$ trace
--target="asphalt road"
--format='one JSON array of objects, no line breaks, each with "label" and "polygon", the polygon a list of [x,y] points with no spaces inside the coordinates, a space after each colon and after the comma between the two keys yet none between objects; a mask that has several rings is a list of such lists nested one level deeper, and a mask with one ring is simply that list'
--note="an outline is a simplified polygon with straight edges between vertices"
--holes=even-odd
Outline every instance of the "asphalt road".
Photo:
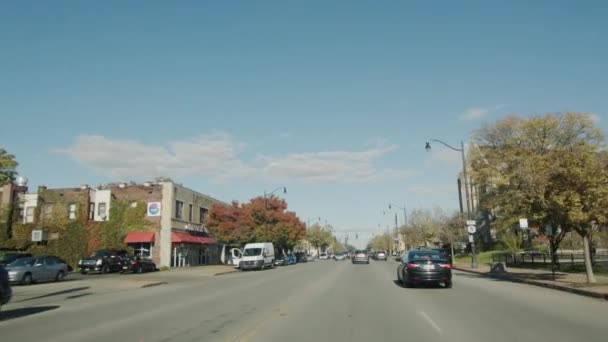
[{"label": "asphalt road", "polygon": [[368,265],[353,265],[349,262],[320,261],[258,272],[236,273],[214,277],[182,278],[160,286],[94,293],[82,296],[63,294],[9,304],[0,325],[0,336],[7,341],[262,341],[467,341],[606,341],[608,337],[608,302],[542,288],[483,278],[463,273],[454,273],[454,288],[406,289],[396,284],[396,261],[374,262]]}]

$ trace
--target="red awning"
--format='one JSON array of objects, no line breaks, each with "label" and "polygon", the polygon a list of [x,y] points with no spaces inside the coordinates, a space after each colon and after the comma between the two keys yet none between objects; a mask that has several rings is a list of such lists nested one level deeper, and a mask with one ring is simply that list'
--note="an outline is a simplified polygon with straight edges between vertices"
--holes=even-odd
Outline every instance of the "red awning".
[{"label": "red awning", "polygon": [[190,234],[186,232],[172,232],[172,243],[182,243],[205,244],[217,244],[216,240],[210,237],[200,236]]},{"label": "red awning", "polygon": [[153,232],[132,232],[128,233],[123,242],[127,244],[132,243],[154,243],[155,239],[155,233]]}]

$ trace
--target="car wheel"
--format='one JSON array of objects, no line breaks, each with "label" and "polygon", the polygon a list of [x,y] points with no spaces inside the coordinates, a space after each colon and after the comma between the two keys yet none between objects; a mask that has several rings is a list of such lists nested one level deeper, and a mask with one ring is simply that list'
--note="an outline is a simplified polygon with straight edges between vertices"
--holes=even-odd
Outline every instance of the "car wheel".
[{"label": "car wheel", "polygon": [[445,283],[444,286],[446,288],[452,288],[453,286],[452,282],[450,281],[449,281]]},{"label": "car wheel", "polygon": [[82,271],[81,269],[80,274],[85,275],[87,274],[87,272],[83,270]]},{"label": "car wheel", "polygon": [[56,276],[55,280],[59,282],[59,281],[63,281],[65,277],[65,275],[63,271],[59,271]]},{"label": "car wheel", "polygon": [[30,285],[32,282],[32,275],[30,273],[26,273],[23,277],[21,283],[21,285]]}]

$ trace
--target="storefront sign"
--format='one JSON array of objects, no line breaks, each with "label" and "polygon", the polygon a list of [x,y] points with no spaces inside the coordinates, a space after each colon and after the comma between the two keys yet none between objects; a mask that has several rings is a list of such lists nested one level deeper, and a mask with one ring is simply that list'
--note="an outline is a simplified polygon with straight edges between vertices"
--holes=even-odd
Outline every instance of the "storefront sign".
[{"label": "storefront sign", "polygon": [[148,202],[147,207],[147,216],[160,216],[161,214],[161,202]]}]

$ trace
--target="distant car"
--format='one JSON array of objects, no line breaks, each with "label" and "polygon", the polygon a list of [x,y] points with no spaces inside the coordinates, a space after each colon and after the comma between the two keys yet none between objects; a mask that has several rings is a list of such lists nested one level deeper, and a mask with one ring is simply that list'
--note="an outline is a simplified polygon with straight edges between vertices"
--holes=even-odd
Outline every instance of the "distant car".
[{"label": "distant car", "polygon": [[287,265],[292,265],[297,263],[297,259],[295,255],[291,253],[288,253],[285,258]]},{"label": "distant car", "polygon": [[397,269],[397,273],[398,281],[406,287],[410,287],[419,284],[443,284],[445,288],[452,288],[452,280],[451,265],[445,256],[434,250],[414,250],[405,253],[402,260]]},{"label": "distant car", "polygon": [[352,263],[354,264],[361,263],[369,264],[369,254],[364,250],[356,250],[352,259]]},{"label": "distant car", "polygon": [[8,253],[0,254],[0,266],[4,266],[5,267],[12,262],[20,258],[33,257],[33,255],[28,253],[16,253],[10,252],[12,253]]},{"label": "distant car", "polygon": [[375,260],[380,260],[387,261],[387,257],[388,257],[386,252],[382,251],[375,253]]},{"label": "distant car", "polygon": [[339,261],[347,260],[345,259],[347,258],[346,254],[340,253],[334,255],[334,260]]},{"label": "distant car", "polygon": [[297,252],[296,254],[295,252],[296,262],[299,263],[304,263],[308,262],[308,259],[305,253],[301,252]]},{"label": "distant car", "polygon": [[321,253],[320,255],[319,253],[319,258],[317,259],[322,260],[326,260],[328,259],[328,255],[325,253]]},{"label": "distant car", "polygon": [[12,296],[12,290],[9,283],[9,278],[7,270],[4,267],[0,265],[0,309],[2,307],[1,306],[7,304],[10,300]]},{"label": "distant car", "polygon": [[307,255],[306,258],[307,262],[314,262],[315,260],[315,256],[313,255]]},{"label": "distant car", "polygon": [[286,265],[285,256],[281,255],[277,257],[274,262],[274,266],[284,266]]},{"label": "distant car", "polygon": [[62,281],[68,273],[68,268],[66,264],[58,262],[56,258],[52,257],[31,257],[27,258],[21,258],[14,261],[7,266],[9,282],[14,283],[19,283],[23,285],[28,285],[33,282],[46,281]]},{"label": "distant car", "polygon": [[80,274],[85,274],[91,272],[108,273],[110,272],[121,271],[123,266],[124,261],[128,258],[128,252],[124,250],[100,250],[95,252],[90,256],[79,261]]},{"label": "distant car", "polygon": [[152,272],[156,271],[156,265],[151,259],[147,258],[137,255],[131,256],[123,258],[122,268],[121,273],[131,272],[132,273],[137,273]]}]

